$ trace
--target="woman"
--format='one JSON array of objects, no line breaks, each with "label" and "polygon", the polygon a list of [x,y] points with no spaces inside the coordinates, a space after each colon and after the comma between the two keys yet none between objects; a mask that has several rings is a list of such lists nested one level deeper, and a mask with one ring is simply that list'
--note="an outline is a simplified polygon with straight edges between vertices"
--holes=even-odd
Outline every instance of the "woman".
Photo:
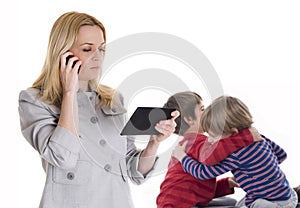
[{"label": "woman", "polygon": [[47,176],[43,194],[40,205],[41,208],[86,207],[133,207],[128,184],[128,177],[136,184],[140,184],[147,178],[154,168],[157,159],[155,155],[160,143],[174,132],[176,126],[174,119],[179,115],[177,111],[172,113],[173,119],[158,122],[156,128],[161,135],[152,135],[144,151],[137,150],[134,144],[134,138],[120,136],[120,129],[124,126],[126,113],[121,95],[111,88],[98,84],[105,50],[106,37],[104,25],[95,18],[87,14],[75,12],[67,12],[57,19],[51,31],[45,63],[40,75],[31,88],[21,91],[19,99],[19,110],[22,133],[27,140],[39,153],[42,159],[42,163]]}]

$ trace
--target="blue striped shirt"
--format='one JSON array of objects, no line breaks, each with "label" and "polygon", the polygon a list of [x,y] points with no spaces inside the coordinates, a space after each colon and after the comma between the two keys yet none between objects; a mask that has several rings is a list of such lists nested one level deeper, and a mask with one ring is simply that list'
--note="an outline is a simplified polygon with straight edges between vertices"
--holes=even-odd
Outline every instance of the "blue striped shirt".
[{"label": "blue striped shirt", "polygon": [[186,155],[182,160],[182,166],[185,171],[197,178],[204,180],[216,177],[229,171],[235,176],[236,180],[240,186],[246,193],[246,206],[250,206],[256,199],[261,198],[272,201],[277,201],[288,200],[291,196],[291,189],[283,171],[280,169],[279,165],[287,156],[285,151],[279,146],[270,140],[263,136],[265,140],[264,141],[256,142],[235,152],[218,164],[213,166],[206,166],[193,159]]}]

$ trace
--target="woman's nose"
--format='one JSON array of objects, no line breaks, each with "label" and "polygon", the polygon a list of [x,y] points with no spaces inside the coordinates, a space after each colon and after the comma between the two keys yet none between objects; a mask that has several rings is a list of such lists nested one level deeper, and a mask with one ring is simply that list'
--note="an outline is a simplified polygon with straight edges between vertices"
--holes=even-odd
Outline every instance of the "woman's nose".
[{"label": "woman's nose", "polygon": [[101,49],[99,49],[95,51],[93,55],[93,60],[95,61],[99,61],[103,59],[103,57],[104,51]]}]

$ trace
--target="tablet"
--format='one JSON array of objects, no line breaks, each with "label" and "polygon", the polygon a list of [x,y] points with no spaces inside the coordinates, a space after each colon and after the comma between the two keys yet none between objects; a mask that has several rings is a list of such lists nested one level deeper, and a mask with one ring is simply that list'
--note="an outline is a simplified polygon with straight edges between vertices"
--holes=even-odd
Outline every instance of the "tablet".
[{"label": "tablet", "polygon": [[176,110],[173,108],[168,108],[148,107],[138,107],[134,112],[122,130],[120,134],[121,135],[157,135],[160,133],[154,128],[156,124],[157,123],[162,120],[166,120],[172,118],[171,113],[172,112]]}]

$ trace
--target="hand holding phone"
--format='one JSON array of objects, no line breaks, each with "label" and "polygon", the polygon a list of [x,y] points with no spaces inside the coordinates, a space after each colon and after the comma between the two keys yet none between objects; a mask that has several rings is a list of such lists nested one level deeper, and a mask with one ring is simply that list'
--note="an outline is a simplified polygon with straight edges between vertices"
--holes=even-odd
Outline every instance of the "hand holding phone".
[{"label": "hand holding phone", "polygon": [[[73,56],[74,58],[74,55],[70,55],[66,57],[66,65],[67,65],[69,61]],[[75,60],[72,65],[72,68],[74,68],[75,64],[79,61],[77,60]],[[81,66],[81,64],[78,69],[78,72],[77,73],[79,74]]]}]

